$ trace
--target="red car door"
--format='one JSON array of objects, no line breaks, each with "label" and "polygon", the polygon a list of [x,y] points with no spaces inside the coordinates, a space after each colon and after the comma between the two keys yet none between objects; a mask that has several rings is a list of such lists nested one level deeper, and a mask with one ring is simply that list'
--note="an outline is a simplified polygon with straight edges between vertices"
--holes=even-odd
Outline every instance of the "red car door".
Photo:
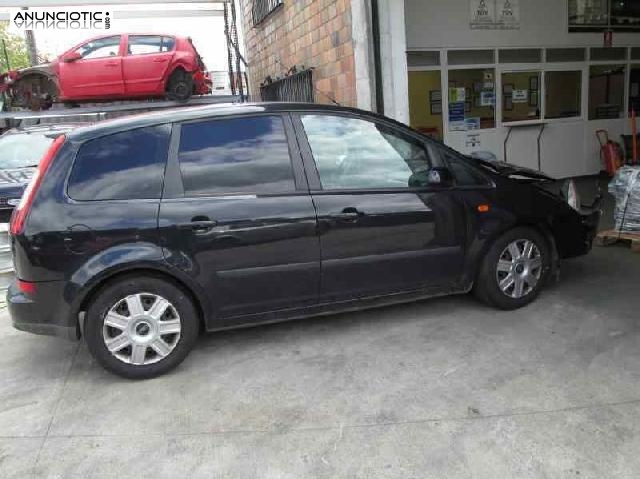
[{"label": "red car door", "polygon": [[59,79],[61,90],[61,96],[63,100],[70,100],[118,97],[124,94],[122,67],[122,54],[121,35],[92,39],[64,55],[59,60]]},{"label": "red car door", "polygon": [[156,35],[128,35],[126,51],[123,61],[123,73],[125,93],[129,95],[162,95],[165,90],[165,81],[174,56],[176,40],[172,37]]}]

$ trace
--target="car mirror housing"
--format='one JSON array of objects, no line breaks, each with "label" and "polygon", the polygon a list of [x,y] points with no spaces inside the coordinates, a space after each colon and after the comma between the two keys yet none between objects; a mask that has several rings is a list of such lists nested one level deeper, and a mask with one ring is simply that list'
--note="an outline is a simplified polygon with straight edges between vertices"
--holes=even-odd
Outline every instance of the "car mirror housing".
[{"label": "car mirror housing", "polygon": [[427,176],[427,182],[429,186],[434,186],[449,187],[453,185],[454,181],[453,175],[449,169],[444,167],[434,167],[429,170]]},{"label": "car mirror housing", "polygon": [[74,62],[82,58],[82,55],[76,51],[64,55],[63,60],[63,62],[68,63]]}]

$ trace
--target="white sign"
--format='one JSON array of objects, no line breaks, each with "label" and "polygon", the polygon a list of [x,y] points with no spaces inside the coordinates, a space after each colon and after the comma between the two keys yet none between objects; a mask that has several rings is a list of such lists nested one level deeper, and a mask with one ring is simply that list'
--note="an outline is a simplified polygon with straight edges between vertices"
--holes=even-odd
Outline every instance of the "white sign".
[{"label": "white sign", "polygon": [[471,29],[514,30],[520,29],[520,0],[469,0],[471,13],[470,26]]},{"label": "white sign", "polygon": [[491,29],[493,24],[495,23],[496,14],[495,9],[495,0],[470,0],[471,20],[471,27],[480,29],[484,28]]},{"label": "white sign", "polygon": [[519,0],[497,0],[496,11],[496,23],[500,29],[519,29],[520,25],[520,9]]},{"label": "white sign", "polygon": [[513,104],[514,103],[526,103],[528,100],[528,90],[513,90],[512,95]]}]

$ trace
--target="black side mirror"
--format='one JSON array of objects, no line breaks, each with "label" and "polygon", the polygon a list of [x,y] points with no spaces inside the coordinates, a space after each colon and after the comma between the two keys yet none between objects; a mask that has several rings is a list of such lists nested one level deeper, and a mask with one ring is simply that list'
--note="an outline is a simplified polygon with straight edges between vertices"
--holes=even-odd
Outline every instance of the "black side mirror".
[{"label": "black side mirror", "polygon": [[453,176],[449,169],[444,167],[434,167],[429,170],[427,174],[427,182],[429,186],[435,186],[448,187],[453,186],[454,182]]}]

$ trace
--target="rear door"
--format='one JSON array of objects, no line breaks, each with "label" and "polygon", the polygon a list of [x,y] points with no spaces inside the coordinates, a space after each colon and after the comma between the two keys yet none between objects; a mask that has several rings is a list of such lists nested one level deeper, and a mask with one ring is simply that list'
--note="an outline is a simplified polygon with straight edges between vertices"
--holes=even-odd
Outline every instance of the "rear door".
[{"label": "rear door", "polygon": [[160,234],[165,245],[166,259],[173,266],[192,276],[211,297],[217,318],[216,327],[236,324],[243,321],[234,317],[258,314],[316,304],[318,296],[320,263],[315,210],[308,190],[289,116],[265,115],[200,120],[175,126],[164,194],[159,215]]},{"label": "rear door", "polygon": [[305,159],[312,196],[318,213],[322,266],[321,297],[325,300],[360,297],[428,288],[448,288],[460,279],[464,255],[466,216],[465,206],[453,188],[429,187],[427,180],[431,167],[440,166],[438,153],[407,130],[379,120],[344,114],[319,114],[311,112],[294,117]]},{"label": "rear door", "polygon": [[122,68],[121,34],[88,41],[75,50],[82,56],[77,60],[68,63],[61,59],[59,78],[63,95],[67,98],[92,98],[114,96],[121,96],[124,92]]},{"label": "rear door", "polygon": [[152,94],[164,91],[163,80],[170,65],[175,49],[175,39],[172,37],[156,35],[128,35],[126,54],[123,59],[123,73],[125,93],[134,95],[139,94]]}]

